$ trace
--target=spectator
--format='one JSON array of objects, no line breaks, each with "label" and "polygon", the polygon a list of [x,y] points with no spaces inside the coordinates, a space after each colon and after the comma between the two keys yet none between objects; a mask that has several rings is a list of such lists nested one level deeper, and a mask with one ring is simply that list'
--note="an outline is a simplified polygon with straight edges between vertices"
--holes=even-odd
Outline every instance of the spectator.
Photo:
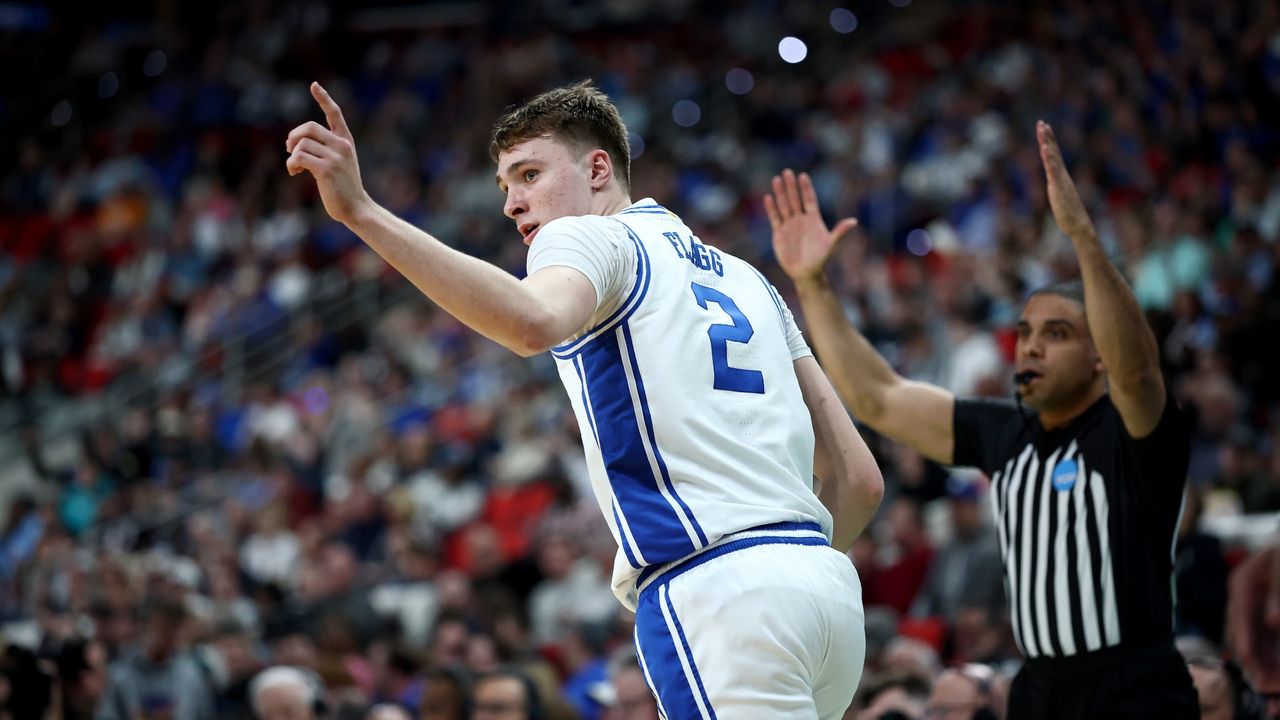
[{"label": "spectator", "polygon": [[1233,570],[1230,579],[1227,614],[1229,644],[1238,659],[1245,678],[1262,693],[1266,701],[1266,712],[1269,717],[1280,716],[1280,546],[1273,543],[1246,558]]},{"label": "spectator", "polygon": [[935,554],[924,528],[922,512],[918,501],[907,497],[900,497],[889,505],[884,515],[891,543],[883,549],[875,565],[864,573],[864,601],[868,606],[881,604],[891,607],[900,614],[906,614],[924,583]]},{"label": "spectator", "polygon": [[517,670],[500,668],[477,678],[473,685],[471,702],[472,720],[542,720],[544,711],[541,698],[535,685],[529,677]]},{"label": "spectator", "polygon": [[250,695],[254,711],[261,720],[321,720],[327,716],[325,690],[319,679],[309,671],[291,666],[274,666],[263,671],[255,677],[250,686]]},{"label": "spectator", "polygon": [[644,671],[633,647],[624,647],[615,652],[609,660],[608,670],[609,674],[606,695],[607,702],[601,703],[609,708],[604,713],[604,720],[658,720],[658,703],[645,680]]},{"label": "spectator", "polygon": [[465,676],[460,670],[446,666],[426,673],[424,690],[419,703],[419,720],[466,720],[469,716],[468,702],[469,692]]},{"label": "spectator", "polygon": [[1238,666],[1233,663],[1211,655],[1199,654],[1187,657],[1188,667],[1199,697],[1201,720],[1263,720],[1271,715],[1265,715],[1263,701],[1249,685]]},{"label": "spectator", "polygon": [[930,696],[930,681],[914,675],[895,675],[891,674],[868,684],[862,692],[861,707],[851,720],[922,720],[925,716],[926,707]]},{"label": "spectator", "polygon": [[94,640],[75,637],[63,642],[55,658],[63,720],[93,720],[96,710],[107,689],[107,653],[102,643]]},{"label": "spectator", "polygon": [[954,472],[947,481],[952,538],[934,555],[923,585],[911,608],[912,614],[919,617],[940,616],[953,624],[962,609],[971,608],[986,610],[989,615],[998,616],[1005,605],[1005,600],[998,542],[993,528],[984,521],[985,483],[982,477]]},{"label": "spectator", "polygon": [[1222,644],[1225,615],[1227,571],[1220,540],[1200,530],[1199,525],[1203,507],[1203,495],[1194,489],[1189,489],[1186,496],[1176,544],[1174,568],[1177,593],[1176,634],[1181,635],[1199,635],[1215,645]]},{"label": "spectator", "polygon": [[144,624],[138,649],[113,662],[109,668],[106,694],[98,709],[97,720],[126,720],[157,715],[171,717],[175,720],[210,720],[215,717],[212,691],[206,685],[196,664],[185,652],[189,618],[185,607],[170,600],[158,600],[143,611]]},{"label": "spectator", "polygon": [[578,623],[600,623],[608,619],[615,611],[616,605],[607,576],[594,558],[583,556],[576,539],[563,534],[549,534],[543,537],[537,548],[538,565],[544,579],[534,587],[528,602],[534,641],[539,645],[554,644],[564,639]]},{"label": "spectator", "polygon": [[930,718],[971,718],[984,717],[993,720],[1003,720],[1007,706],[1008,684],[1001,675],[988,666],[975,664],[969,664],[943,670],[934,681],[927,705],[926,716]]},{"label": "spectator", "polygon": [[382,704],[372,707],[364,720],[412,720],[410,714],[403,708],[397,705],[391,704]]}]

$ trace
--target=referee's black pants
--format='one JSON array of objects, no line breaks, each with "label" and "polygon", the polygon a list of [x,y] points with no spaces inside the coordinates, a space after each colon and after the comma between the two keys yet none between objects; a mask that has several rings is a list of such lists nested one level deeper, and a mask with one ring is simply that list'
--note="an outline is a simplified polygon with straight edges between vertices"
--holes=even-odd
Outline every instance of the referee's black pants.
[{"label": "referee's black pants", "polygon": [[1029,659],[1012,682],[1007,720],[1090,720],[1108,718],[1131,720],[1158,718],[1162,720],[1194,720],[1200,717],[1198,696],[1183,658],[1171,643],[1137,648],[1113,648],[1077,657]]}]

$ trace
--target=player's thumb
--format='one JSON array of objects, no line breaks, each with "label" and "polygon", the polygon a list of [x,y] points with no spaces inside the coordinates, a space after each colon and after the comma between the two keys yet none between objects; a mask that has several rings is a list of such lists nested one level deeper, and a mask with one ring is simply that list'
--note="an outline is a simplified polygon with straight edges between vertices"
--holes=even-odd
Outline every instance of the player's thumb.
[{"label": "player's thumb", "polygon": [[838,242],[846,235],[854,230],[859,224],[857,218],[845,218],[838,223],[832,230],[832,236],[834,241]]}]

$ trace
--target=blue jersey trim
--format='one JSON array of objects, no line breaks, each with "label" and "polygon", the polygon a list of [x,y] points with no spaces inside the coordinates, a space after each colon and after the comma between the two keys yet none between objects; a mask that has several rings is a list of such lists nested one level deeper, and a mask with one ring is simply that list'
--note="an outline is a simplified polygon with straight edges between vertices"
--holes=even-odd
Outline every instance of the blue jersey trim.
[{"label": "blue jersey trim", "polygon": [[616,524],[618,529],[619,543],[623,549],[629,563],[634,568],[638,569],[643,566],[636,557],[631,547],[631,543],[627,537],[627,532],[623,527],[622,521],[619,514],[616,497],[615,496],[612,508]]},{"label": "blue jersey trim", "polygon": [[660,470],[662,479],[671,495],[680,506],[695,531],[699,541],[699,549],[709,544],[706,536],[692,510],[679,495],[671,478],[658,444],[646,394],[629,326],[624,323],[621,327],[623,338],[627,348],[631,366],[650,444]]},{"label": "blue jersey trim", "polygon": [[[805,536],[757,536],[730,541],[701,553],[662,572],[657,574],[657,566],[652,564],[644,569],[637,580],[637,586],[641,585],[652,576],[654,581],[639,591],[642,599],[660,586],[668,584],[678,576],[711,560],[737,551],[761,545],[774,544],[783,544],[830,547],[830,543],[824,538]],[[775,530],[809,530],[821,532],[820,527],[815,523],[780,523],[775,526],[763,526],[759,529],[769,528]],[[797,527],[779,527],[792,524]]]},{"label": "blue jersey trim", "polygon": [[[700,710],[691,679],[684,671],[680,659],[680,651],[675,644],[680,641],[664,619],[663,605],[656,594],[637,608],[635,625],[636,647],[644,666],[648,671],[648,679],[665,717],[675,720],[700,720],[703,716]],[[685,649],[685,655],[692,667],[694,661]]]},{"label": "blue jersey trim", "polygon": [[591,342],[603,336],[605,332],[616,323],[625,321],[637,309],[647,293],[651,277],[651,265],[647,251],[639,237],[626,223],[617,220],[626,230],[636,249],[637,263],[637,278],[626,300],[616,311],[603,321],[573,341],[551,348],[552,355],[560,359],[568,359],[579,353]]},{"label": "blue jersey trim", "polygon": [[622,519],[626,520],[637,550],[637,558],[641,564],[666,563],[689,555],[699,548],[696,534],[686,529],[687,518],[680,503],[670,496],[669,485],[650,462],[648,445],[650,438],[642,432],[638,393],[634,396],[627,375],[632,366],[623,359],[624,337],[619,329],[608,335],[612,342],[591,342],[581,354],[581,367],[600,443],[601,458]]},{"label": "blue jersey trim", "polygon": [[675,626],[678,639],[683,647],[685,656],[688,661],[689,669],[711,720],[716,720],[716,714],[704,686],[691,649],[686,636],[668,592],[663,599]]},{"label": "blue jersey trim", "polygon": [[599,436],[597,432],[591,405],[588,395],[587,388],[583,373],[581,362],[581,358],[574,358],[572,362],[579,379],[581,390],[584,413],[586,415],[593,438],[596,442],[597,447],[599,447]]},{"label": "blue jersey trim", "polygon": [[759,270],[748,263],[746,264],[764,285],[778,312],[780,318],[785,323],[784,305],[777,291]]}]

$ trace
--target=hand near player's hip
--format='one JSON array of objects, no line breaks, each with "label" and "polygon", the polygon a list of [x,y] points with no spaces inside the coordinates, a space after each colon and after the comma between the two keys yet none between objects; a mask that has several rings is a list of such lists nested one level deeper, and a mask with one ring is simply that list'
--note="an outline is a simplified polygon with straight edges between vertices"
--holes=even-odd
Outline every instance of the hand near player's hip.
[{"label": "hand near player's hip", "polygon": [[313,82],[310,87],[311,93],[325,114],[328,127],[312,121],[299,125],[290,132],[286,141],[286,150],[289,154],[286,165],[290,176],[309,171],[315,178],[325,209],[333,219],[348,224],[357,218],[360,212],[373,203],[362,184],[354,140],[339,106],[319,83]]},{"label": "hand near player's hip", "polygon": [[772,230],[773,246],[778,263],[791,278],[798,283],[820,276],[839,239],[857,226],[857,220],[852,218],[841,220],[833,229],[829,229],[822,218],[812,180],[806,172],[798,176],[789,168],[772,180],[772,193],[764,196],[764,205]]}]

